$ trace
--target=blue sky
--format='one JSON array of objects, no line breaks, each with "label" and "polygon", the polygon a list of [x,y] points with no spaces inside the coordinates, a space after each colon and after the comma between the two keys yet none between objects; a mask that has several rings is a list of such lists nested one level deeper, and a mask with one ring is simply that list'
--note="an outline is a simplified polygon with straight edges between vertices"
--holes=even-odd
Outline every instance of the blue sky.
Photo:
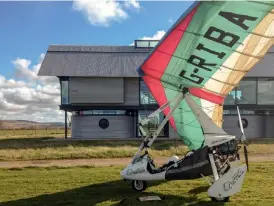
[{"label": "blue sky", "polygon": [[111,44],[126,45],[131,43],[134,39],[146,36],[153,36],[159,30],[167,30],[171,25],[169,21],[171,19],[176,20],[191,3],[189,2],[163,2],[152,1],[150,2],[142,1],[138,3],[142,6],[139,10],[135,9],[126,9],[130,18],[117,22],[111,20],[108,27],[97,25],[93,25],[88,21],[86,16],[81,12],[77,11],[72,8],[72,2],[0,2],[0,24],[1,28],[0,37],[0,44],[2,48],[0,59],[1,64],[0,73],[11,78],[12,73],[10,71],[12,67],[11,61],[17,57],[29,59],[36,62],[40,53],[45,53],[49,44]]},{"label": "blue sky", "polygon": [[[31,114],[38,114],[34,107],[30,106],[32,98],[38,98],[45,94],[50,95],[50,88],[55,90],[55,94],[51,94],[57,96],[59,87],[54,80],[45,78],[39,78],[35,76],[43,57],[46,52],[49,45],[54,44],[107,45],[128,45],[136,39],[140,39],[144,37],[154,37],[158,38],[162,36],[192,3],[183,1],[179,2],[147,1],[143,1],[137,2],[133,0],[126,2],[122,1],[115,4],[96,3],[93,1],[82,0],[77,3],[73,2],[0,2],[0,24],[1,28],[0,37],[1,52],[0,59],[0,100],[0,118],[6,118],[16,111],[11,108],[18,108],[18,116],[24,119],[29,119]],[[61,113],[56,111],[59,99],[57,99],[47,107],[45,102],[45,111],[54,110],[55,114],[61,115]],[[22,111],[28,110],[34,112],[27,115]],[[23,96],[28,96],[29,100],[24,102]],[[13,95],[13,99],[7,99],[11,97],[11,92]],[[94,9],[95,4],[100,7]],[[25,105],[27,107],[15,107]],[[24,86],[25,90],[21,90]],[[5,112],[8,109],[9,113]]]}]

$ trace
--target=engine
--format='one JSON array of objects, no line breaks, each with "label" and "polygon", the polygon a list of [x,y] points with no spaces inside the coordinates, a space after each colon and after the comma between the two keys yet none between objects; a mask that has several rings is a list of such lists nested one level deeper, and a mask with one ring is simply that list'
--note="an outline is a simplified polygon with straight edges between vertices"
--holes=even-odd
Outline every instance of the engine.
[{"label": "engine", "polygon": [[240,148],[240,146],[238,144],[237,140],[234,139],[230,141],[220,145],[216,146],[217,147],[213,148],[221,154],[224,155],[230,155],[234,156],[236,153],[237,155]]},{"label": "engine", "polygon": [[233,139],[233,140],[217,146],[212,148],[214,152],[213,154],[216,166],[219,174],[223,174],[227,172],[230,168],[230,166],[229,162],[233,161],[237,161],[235,160],[239,159],[239,154],[238,152],[241,147],[238,144],[237,140]]}]

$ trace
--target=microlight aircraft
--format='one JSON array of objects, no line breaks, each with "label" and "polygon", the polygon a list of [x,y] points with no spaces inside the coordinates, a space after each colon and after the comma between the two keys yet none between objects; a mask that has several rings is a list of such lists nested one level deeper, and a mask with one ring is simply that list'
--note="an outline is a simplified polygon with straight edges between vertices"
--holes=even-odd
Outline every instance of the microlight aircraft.
[{"label": "microlight aircraft", "polygon": [[[212,201],[228,201],[231,196],[240,192],[248,167],[247,144],[238,107],[239,124],[243,136],[239,138],[229,134],[222,129],[223,119],[223,105],[225,97],[235,88],[243,77],[262,59],[273,43],[274,29],[274,2],[270,1],[202,1],[193,3],[189,9],[179,18],[154,48],[137,70],[160,107],[145,119],[141,120],[139,126],[140,131],[145,137],[131,162],[120,173],[124,180],[131,181],[133,189],[137,191],[145,191],[148,181],[165,180],[182,180],[207,178],[209,185],[208,194]],[[147,150],[152,144],[168,121],[180,138],[189,147],[189,151],[182,159],[175,155],[160,167],[156,167],[153,160]],[[166,116],[154,133],[148,132],[144,126],[161,111]],[[239,152],[241,148],[240,144],[243,144],[244,150],[245,162],[241,162]]]}]

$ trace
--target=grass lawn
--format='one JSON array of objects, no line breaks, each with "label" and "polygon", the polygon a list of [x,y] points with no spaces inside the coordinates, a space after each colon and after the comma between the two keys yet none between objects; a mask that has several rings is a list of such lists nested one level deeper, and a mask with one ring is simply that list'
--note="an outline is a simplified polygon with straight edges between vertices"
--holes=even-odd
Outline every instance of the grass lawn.
[{"label": "grass lawn", "polygon": [[[70,168],[35,168],[13,169],[0,169],[1,186],[0,199],[1,205],[11,206],[14,205],[27,206],[32,205],[76,205],[80,206],[89,205],[100,205],[104,206],[109,205],[158,205],[162,205],[166,206],[171,205],[198,205],[213,205],[207,195],[207,191],[208,185],[203,179],[191,181],[182,181],[160,182],[149,183],[149,187],[145,193],[137,193],[132,190],[129,184],[121,180],[119,174],[121,167],[115,167],[94,168],[90,167],[72,167]],[[274,181],[274,163],[252,163],[250,166],[250,171],[247,175],[241,192],[231,197],[230,202],[225,204],[215,204],[218,205],[273,205],[274,197],[274,189],[273,185]],[[147,195],[157,195],[165,198],[161,201],[145,202],[140,202],[135,198]],[[124,204],[119,204],[125,197]]]},{"label": "grass lawn", "polygon": [[[75,141],[71,140],[51,141],[44,141],[52,139],[51,137],[40,137],[24,138],[20,137],[6,138],[2,137],[0,140],[0,160],[39,160],[62,159],[74,159],[97,158],[111,158],[132,157],[137,150],[142,140],[134,141],[113,141],[109,140],[95,141]],[[182,141],[158,141],[156,140],[152,146],[150,153],[153,157],[168,157],[174,154],[183,155],[187,152],[187,148]],[[248,149],[250,154],[274,154],[274,137],[273,140],[260,140],[255,142],[251,142]]]},{"label": "grass lawn", "polygon": [[[48,129],[1,129],[0,132],[0,137],[10,137],[17,136],[21,137],[34,136],[44,136],[49,135],[64,136],[65,133],[64,128],[50,128]],[[68,131],[69,136],[71,131],[69,128]]]}]

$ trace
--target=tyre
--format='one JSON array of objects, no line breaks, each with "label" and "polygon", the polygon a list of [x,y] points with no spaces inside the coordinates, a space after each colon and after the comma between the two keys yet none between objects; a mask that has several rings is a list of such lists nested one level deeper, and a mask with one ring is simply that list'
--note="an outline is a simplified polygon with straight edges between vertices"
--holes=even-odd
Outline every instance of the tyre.
[{"label": "tyre", "polygon": [[147,185],[146,181],[137,180],[133,180],[131,184],[131,185],[133,189],[134,190],[140,192],[145,191],[147,187]]},{"label": "tyre", "polygon": [[230,197],[226,197],[220,198],[216,197],[218,198],[214,197],[210,197],[213,202],[228,202]]}]

